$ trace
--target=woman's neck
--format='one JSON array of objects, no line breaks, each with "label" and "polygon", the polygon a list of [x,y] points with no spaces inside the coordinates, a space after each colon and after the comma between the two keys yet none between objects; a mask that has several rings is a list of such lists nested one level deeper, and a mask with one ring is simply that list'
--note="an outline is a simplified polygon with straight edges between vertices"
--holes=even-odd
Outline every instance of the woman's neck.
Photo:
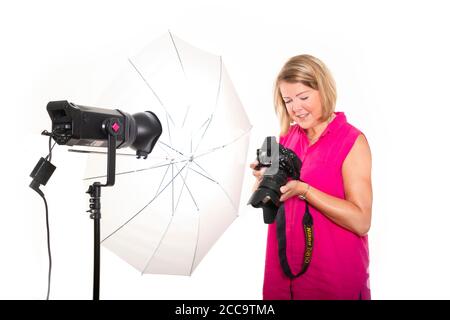
[{"label": "woman's neck", "polygon": [[317,124],[317,125],[306,130],[307,135],[310,141],[311,140],[316,140],[323,132],[331,121],[335,118],[335,114],[333,113],[328,119],[324,121]]}]

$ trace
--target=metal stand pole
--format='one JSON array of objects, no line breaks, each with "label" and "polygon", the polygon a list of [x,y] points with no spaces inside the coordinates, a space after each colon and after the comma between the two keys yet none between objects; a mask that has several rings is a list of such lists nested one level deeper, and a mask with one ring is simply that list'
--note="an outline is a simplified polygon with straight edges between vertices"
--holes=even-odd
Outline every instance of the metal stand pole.
[{"label": "metal stand pole", "polygon": [[90,218],[94,220],[94,266],[93,289],[93,300],[99,300],[100,276],[100,226],[101,212],[100,214],[101,206],[100,202],[101,192],[101,187],[113,186],[115,182],[116,147],[117,141],[117,135],[122,131],[122,125],[118,119],[112,118],[106,120],[103,125],[103,128],[107,134],[108,140],[107,169],[107,179],[106,184],[102,184],[99,182],[95,182],[91,185],[86,193],[90,194],[90,203],[88,212],[90,212]]},{"label": "metal stand pole", "polygon": [[87,192],[91,197],[89,201],[90,203],[88,212],[90,212],[90,218],[94,220],[94,264],[93,287],[93,300],[99,300],[100,276],[100,233],[101,205],[100,201],[101,193],[101,189],[102,185],[98,182],[96,182],[90,186]]}]

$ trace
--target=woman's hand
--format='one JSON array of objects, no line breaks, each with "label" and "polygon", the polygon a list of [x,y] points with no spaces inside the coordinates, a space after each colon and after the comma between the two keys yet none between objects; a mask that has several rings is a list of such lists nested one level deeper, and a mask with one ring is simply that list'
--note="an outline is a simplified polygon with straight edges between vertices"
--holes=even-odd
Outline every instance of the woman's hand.
[{"label": "woman's hand", "polygon": [[301,192],[302,182],[301,182],[297,180],[291,180],[285,185],[280,188],[280,190],[282,194],[280,198],[280,201],[284,202],[286,200],[292,197],[293,196],[297,196],[301,194]]},{"label": "woman's hand", "polygon": [[255,175],[256,180],[254,185],[252,189],[253,191],[253,192],[257,189],[266,169],[267,169],[266,167],[260,168],[262,169],[256,170],[255,167],[259,164],[256,160],[250,164],[250,168],[253,169],[252,173],[254,177]]},{"label": "woman's hand", "polygon": [[250,168],[254,169],[253,170],[253,175],[259,180],[261,180],[264,173],[267,168],[265,167],[262,168],[258,170],[255,169],[255,167],[259,164],[256,160],[250,164]]}]

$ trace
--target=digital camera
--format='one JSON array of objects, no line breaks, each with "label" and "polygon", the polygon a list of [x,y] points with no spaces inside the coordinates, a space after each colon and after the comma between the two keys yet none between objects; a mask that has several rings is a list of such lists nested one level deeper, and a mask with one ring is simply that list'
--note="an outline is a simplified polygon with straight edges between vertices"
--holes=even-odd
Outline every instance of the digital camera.
[{"label": "digital camera", "polygon": [[290,177],[294,180],[298,180],[300,176],[300,172],[302,164],[295,152],[277,143],[275,137],[266,137],[261,148],[257,150],[257,158],[258,164],[254,170],[259,170],[264,167],[267,168],[263,175],[258,187],[247,202],[254,207],[263,209],[263,216],[265,224],[270,224],[274,222],[280,203],[280,199],[281,193],[280,188],[287,183]]}]

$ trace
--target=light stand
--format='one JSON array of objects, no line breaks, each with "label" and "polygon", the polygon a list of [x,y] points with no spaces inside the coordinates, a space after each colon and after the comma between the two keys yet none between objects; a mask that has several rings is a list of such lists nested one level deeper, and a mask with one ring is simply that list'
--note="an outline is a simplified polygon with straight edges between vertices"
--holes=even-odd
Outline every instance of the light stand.
[{"label": "light stand", "polygon": [[90,218],[94,220],[94,261],[93,284],[93,300],[99,300],[100,276],[100,230],[101,208],[101,204],[100,200],[101,196],[101,187],[113,186],[115,182],[115,172],[116,150],[117,136],[121,129],[120,120],[113,118],[105,120],[103,127],[108,136],[107,170],[107,180],[106,184],[102,184],[99,182],[95,182],[89,186],[87,193],[90,195],[89,206]]},{"label": "light stand", "polygon": [[[77,105],[65,100],[51,101],[47,104],[47,110],[52,121],[52,129],[51,133],[44,130],[43,134],[48,136],[60,145],[96,147],[107,147],[107,180],[105,184],[96,181],[91,185],[86,193],[90,194],[89,205],[90,218],[94,220],[94,264],[93,287],[93,300],[99,300],[100,277],[100,246],[101,188],[111,186],[115,184],[116,148],[122,148],[129,147],[136,151],[136,157],[146,159],[153,149],[162,132],[162,125],[155,113],[149,111],[141,112],[131,115],[116,109],[114,110]],[[52,146],[46,159],[41,158],[30,175],[33,179],[30,186],[43,197],[47,209],[46,199],[38,186],[46,184],[56,167],[50,163]],[[51,258],[49,248],[50,269],[49,267],[49,280],[51,272]]]}]

